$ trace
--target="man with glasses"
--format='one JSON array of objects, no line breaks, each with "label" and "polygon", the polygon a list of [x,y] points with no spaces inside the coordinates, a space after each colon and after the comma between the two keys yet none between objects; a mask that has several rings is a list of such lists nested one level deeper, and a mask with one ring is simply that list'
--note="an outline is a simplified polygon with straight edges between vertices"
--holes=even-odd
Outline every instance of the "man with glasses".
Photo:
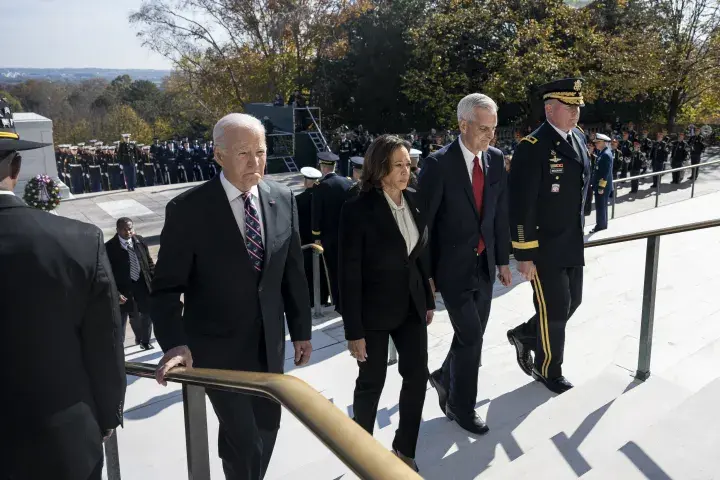
[{"label": "man with glasses", "polygon": [[[526,322],[508,332],[508,339],[515,348],[519,367],[556,394],[572,389],[572,384],[562,376],[562,369],[566,322],[581,303],[584,259],[584,209],[591,172],[588,152],[584,144],[584,133],[577,126],[581,108],[584,104],[582,90],[583,78],[568,78],[549,83],[540,88],[545,107],[546,121],[535,131],[523,139],[514,155],[511,167],[512,187],[510,195],[510,209],[512,242],[519,273],[532,283],[536,314]],[[605,135],[597,134],[595,142],[600,138],[610,140]]]},{"label": "man with glasses", "polygon": [[0,364],[7,366],[2,376],[3,400],[0,416],[3,435],[10,440],[0,451],[1,477],[19,480],[48,479],[101,480],[103,464],[103,442],[122,421],[126,380],[120,330],[119,298],[103,243],[103,235],[98,227],[31,208],[13,194],[18,182],[21,165],[19,152],[45,147],[45,144],[21,140],[14,127],[13,117],[7,102],[0,98],[0,271],[0,305],[0,338],[5,340],[0,351]]},{"label": "man with glasses", "polygon": [[508,173],[504,167],[504,156],[500,150],[490,146],[497,124],[497,104],[486,95],[475,93],[464,97],[458,104],[457,115],[461,134],[458,139],[426,158],[419,176],[419,191],[424,201],[430,234],[430,264],[431,280],[441,293],[454,329],[454,336],[450,350],[441,368],[430,375],[430,383],[437,391],[441,410],[461,427],[471,433],[484,434],[490,430],[475,410],[484,331],[488,321],[496,270],[499,279],[506,287],[512,283],[509,262],[510,245],[507,196]]}]

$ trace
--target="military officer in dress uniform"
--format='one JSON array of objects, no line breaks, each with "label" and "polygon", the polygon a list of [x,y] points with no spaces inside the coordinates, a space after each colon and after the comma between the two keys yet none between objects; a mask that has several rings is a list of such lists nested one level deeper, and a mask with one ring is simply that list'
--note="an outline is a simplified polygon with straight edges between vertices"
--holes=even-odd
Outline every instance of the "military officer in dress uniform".
[{"label": "military officer in dress uniform", "polygon": [[136,175],[135,152],[135,147],[129,141],[131,134],[122,134],[122,141],[118,144],[117,153],[118,163],[122,166],[122,170],[128,191],[134,191],[136,187]]},{"label": "military officer in dress uniform", "polygon": [[[671,156],[671,168],[678,168],[682,167],[684,162],[688,159],[691,150],[689,145],[685,138],[685,133],[678,133],[678,140],[672,143]],[[672,184],[679,184],[682,182],[684,175],[684,171],[680,171],[676,172],[672,172]]]},{"label": "military officer in dress uniform", "polygon": [[[667,156],[669,152],[669,147],[664,137],[665,133],[663,132],[657,132],[656,139],[653,143],[650,154],[650,159],[653,171],[654,172],[660,172],[664,170],[664,165],[667,159]],[[653,182],[652,186],[653,188],[657,187],[661,179],[661,175],[653,176]]]},{"label": "military officer in dress uniform", "polygon": [[595,233],[599,231],[607,229],[608,219],[608,211],[607,206],[608,200],[613,192],[613,177],[612,172],[613,156],[608,145],[610,138],[603,134],[597,134],[594,141],[596,150],[597,157],[592,179],[592,185],[596,206],[596,225],[590,233]]},{"label": "military officer in dress uniform", "polygon": [[348,178],[335,174],[335,168],[339,157],[331,152],[319,152],[318,156],[321,172],[323,176],[320,182],[314,189],[312,201],[312,233],[316,242],[324,247],[324,256],[330,280],[331,293],[336,310],[338,309],[339,301],[337,273],[338,255],[338,232],[341,209],[348,196],[352,183]]},{"label": "military officer in dress uniform", "polygon": [[347,177],[351,180],[352,184],[351,188],[349,190],[349,197],[357,196],[360,192],[360,181],[362,174],[362,170],[364,162],[364,157],[355,156],[350,158],[350,163],[352,167],[352,177]]},{"label": "military officer in dress uniform", "polygon": [[508,339],[516,350],[518,364],[524,372],[542,383],[553,392],[562,393],[572,388],[572,384],[562,375],[562,369],[566,322],[581,303],[584,259],[584,204],[590,177],[590,161],[584,141],[584,133],[576,127],[584,101],[582,92],[583,78],[569,78],[552,82],[541,87],[541,94],[545,104],[546,121],[531,134],[523,138],[513,156],[511,167],[510,211],[512,243],[520,274],[532,282],[536,314],[527,322],[508,332]]},{"label": "military officer in dress uniform", "polygon": [[[699,165],[701,161],[701,157],[705,147],[702,136],[698,135],[695,135],[690,138],[689,144],[691,149],[690,154],[691,161],[691,165]],[[699,168],[695,168],[697,169],[693,169],[691,174],[696,181],[699,173]]]},{"label": "military officer in dress uniform", "polygon": [[[314,239],[312,233],[312,199],[314,188],[322,176],[321,172],[315,168],[311,167],[303,167],[300,171],[304,178],[305,191],[295,196],[298,213],[298,222],[301,244],[305,245],[313,243]],[[313,249],[305,249],[303,252],[305,272],[309,289],[311,306],[314,306]],[[327,301],[328,295],[328,286],[325,280],[325,270],[321,261],[320,266],[321,279],[320,283],[321,293],[321,303]]]}]

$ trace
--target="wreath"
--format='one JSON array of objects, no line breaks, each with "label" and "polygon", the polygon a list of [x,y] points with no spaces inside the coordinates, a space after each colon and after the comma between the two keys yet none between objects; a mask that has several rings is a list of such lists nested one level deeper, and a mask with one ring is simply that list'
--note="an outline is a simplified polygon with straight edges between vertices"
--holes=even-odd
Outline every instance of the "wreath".
[{"label": "wreath", "polygon": [[29,206],[43,210],[48,212],[54,210],[60,204],[61,198],[60,189],[58,185],[52,178],[47,175],[37,175],[26,183],[23,199]]}]

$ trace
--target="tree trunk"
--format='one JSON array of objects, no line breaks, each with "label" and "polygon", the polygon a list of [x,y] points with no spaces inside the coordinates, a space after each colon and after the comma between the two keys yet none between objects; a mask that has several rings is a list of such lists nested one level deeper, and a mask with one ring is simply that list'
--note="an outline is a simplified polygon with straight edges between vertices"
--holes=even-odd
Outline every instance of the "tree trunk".
[{"label": "tree trunk", "polygon": [[672,131],[676,123],[676,119],[679,111],[680,105],[680,95],[681,93],[679,89],[674,89],[671,94],[668,106],[667,115],[667,124],[668,134],[672,133]]}]

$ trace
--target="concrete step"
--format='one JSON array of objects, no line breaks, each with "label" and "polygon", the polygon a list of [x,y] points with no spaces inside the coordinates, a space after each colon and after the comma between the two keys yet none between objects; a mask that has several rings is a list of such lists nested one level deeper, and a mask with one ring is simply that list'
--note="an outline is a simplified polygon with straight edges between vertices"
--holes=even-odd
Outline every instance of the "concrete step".
[{"label": "concrete step", "polygon": [[[488,434],[470,441],[473,446],[458,444],[449,449],[442,444],[426,446],[421,451],[432,458],[438,455],[432,451],[438,448],[446,448],[445,455],[438,461],[423,470],[423,477],[441,479],[506,478],[510,477],[486,477],[501,471],[503,467],[527,454],[537,445],[564,432],[574,432],[586,420],[588,412],[594,412],[616,399],[635,384],[628,371],[611,365],[598,376],[559,396],[555,396],[537,382],[532,382],[492,399],[487,410],[487,421],[491,428]],[[421,435],[426,436],[427,432],[421,430]],[[503,418],[501,423],[495,418]],[[457,433],[453,438],[458,439]]]},{"label": "concrete step", "polygon": [[[584,417],[578,424],[578,417],[572,412],[558,412],[558,416],[547,418],[549,422],[557,425],[559,432],[551,437],[540,440],[543,429],[536,431],[534,425],[523,423],[514,433],[519,445],[527,445],[540,438],[536,446],[506,467],[499,469],[490,469],[486,475],[480,475],[481,479],[521,479],[574,480],[599,464],[598,460],[614,452],[636,434],[653,423],[690,396],[691,392],[659,377],[654,377],[644,383],[632,381],[620,395],[592,411],[586,405],[578,404],[571,407]],[[609,393],[617,392],[615,384],[609,380],[587,386],[584,393],[604,395],[603,388]],[[620,375],[617,385],[622,386],[626,379]]]},{"label": "concrete step", "polygon": [[667,480],[671,479],[694,480],[706,480],[718,478],[720,467],[720,416],[717,412],[717,406],[720,399],[720,379],[716,379],[642,432],[629,438],[627,442],[599,466],[582,477],[587,480],[628,479],[648,479]]}]

